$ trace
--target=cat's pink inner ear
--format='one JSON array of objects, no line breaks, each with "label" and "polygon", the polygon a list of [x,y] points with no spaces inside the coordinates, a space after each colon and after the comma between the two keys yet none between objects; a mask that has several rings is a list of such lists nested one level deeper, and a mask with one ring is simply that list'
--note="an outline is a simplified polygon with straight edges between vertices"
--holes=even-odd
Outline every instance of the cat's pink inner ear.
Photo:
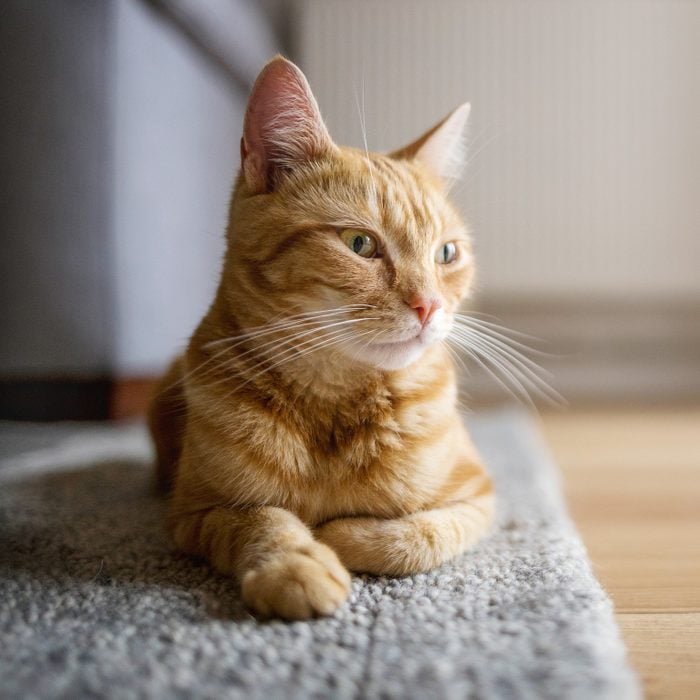
[{"label": "cat's pink inner ear", "polygon": [[434,174],[442,178],[451,179],[458,178],[461,174],[466,162],[466,127],[470,111],[470,103],[465,103],[458,107],[440,122],[412,143],[390,155],[395,158],[418,161]]},{"label": "cat's pink inner ear", "polygon": [[297,164],[318,158],[334,147],[320,113],[318,106],[304,75],[298,67],[281,56],[277,56],[264,67],[253,86],[246,111],[241,149],[242,170],[248,187],[255,193],[267,192],[273,189],[277,174],[282,171],[292,169]]}]

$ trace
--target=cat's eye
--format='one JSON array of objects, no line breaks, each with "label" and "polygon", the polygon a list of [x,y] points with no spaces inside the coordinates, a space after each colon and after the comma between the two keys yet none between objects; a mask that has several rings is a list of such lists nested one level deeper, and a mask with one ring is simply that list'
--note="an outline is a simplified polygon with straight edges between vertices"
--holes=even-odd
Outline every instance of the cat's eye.
[{"label": "cat's eye", "polygon": [[436,253],[436,262],[439,264],[448,264],[454,261],[457,256],[457,248],[454,242],[448,242],[441,246]]},{"label": "cat's eye", "polygon": [[362,231],[354,229],[345,229],[339,234],[345,245],[358,255],[365,258],[371,258],[375,256],[377,252],[377,242],[372,236]]}]

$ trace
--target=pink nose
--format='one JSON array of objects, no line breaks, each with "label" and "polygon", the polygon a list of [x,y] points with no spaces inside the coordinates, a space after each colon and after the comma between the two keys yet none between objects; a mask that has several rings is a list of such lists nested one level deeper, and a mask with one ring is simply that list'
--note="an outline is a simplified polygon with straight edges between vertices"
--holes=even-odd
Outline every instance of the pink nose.
[{"label": "pink nose", "polygon": [[433,296],[417,295],[408,300],[408,305],[415,310],[423,327],[428,322],[433,315],[442,305],[442,303],[439,298]]}]

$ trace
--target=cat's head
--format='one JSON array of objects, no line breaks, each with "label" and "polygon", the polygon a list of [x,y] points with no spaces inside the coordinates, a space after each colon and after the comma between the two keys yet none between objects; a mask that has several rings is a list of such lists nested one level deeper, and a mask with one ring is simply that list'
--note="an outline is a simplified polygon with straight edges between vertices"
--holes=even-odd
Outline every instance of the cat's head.
[{"label": "cat's head", "polygon": [[330,137],[304,75],[295,65],[279,56],[267,64],[256,81],[249,100],[241,143],[241,169],[232,204],[226,271],[222,283],[242,325],[251,326],[289,318],[289,345],[325,356],[332,347],[336,358],[389,370],[405,367],[417,360],[427,347],[444,339],[451,328],[453,314],[468,293],[473,275],[473,261],[467,228],[447,198],[447,186],[463,164],[463,133],[470,105],[462,105],[415,142],[389,155],[337,146]]}]

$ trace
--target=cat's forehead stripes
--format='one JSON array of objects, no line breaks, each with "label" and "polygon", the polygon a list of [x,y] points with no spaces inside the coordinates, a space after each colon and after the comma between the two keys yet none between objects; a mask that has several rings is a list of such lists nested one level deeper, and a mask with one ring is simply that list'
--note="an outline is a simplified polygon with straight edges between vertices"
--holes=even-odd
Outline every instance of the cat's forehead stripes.
[{"label": "cat's forehead stripes", "polygon": [[371,164],[376,171],[382,205],[381,210],[383,227],[397,233],[404,232],[424,239],[432,233],[439,232],[443,222],[436,215],[436,210],[427,204],[430,197],[425,186],[418,182],[416,175],[409,168],[386,157],[374,156]]},{"label": "cat's forehead stripes", "polygon": [[414,256],[424,254],[444,231],[447,223],[438,194],[420,178],[410,166],[382,155],[353,152],[351,160],[336,171],[336,186],[334,190],[334,205],[348,208],[347,217],[369,223],[368,228],[382,235],[388,244],[401,256]]},{"label": "cat's forehead stripes", "polygon": [[292,202],[287,201],[283,206],[294,209],[297,224],[302,223],[312,226],[330,226],[338,228],[356,228],[370,231],[377,230],[381,225],[381,218],[375,190],[366,183],[359,182],[328,185],[320,180],[310,179],[300,184]]},{"label": "cat's forehead stripes", "polygon": [[295,224],[316,227],[356,228],[378,233],[388,257],[398,262],[404,261],[409,264],[418,259],[432,260],[435,248],[447,237],[463,238],[463,226],[438,189],[410,163],[379,154],[344,148],[334,158],[314,163],[288,179],[283,204],[289,214],[293,210]]}]

